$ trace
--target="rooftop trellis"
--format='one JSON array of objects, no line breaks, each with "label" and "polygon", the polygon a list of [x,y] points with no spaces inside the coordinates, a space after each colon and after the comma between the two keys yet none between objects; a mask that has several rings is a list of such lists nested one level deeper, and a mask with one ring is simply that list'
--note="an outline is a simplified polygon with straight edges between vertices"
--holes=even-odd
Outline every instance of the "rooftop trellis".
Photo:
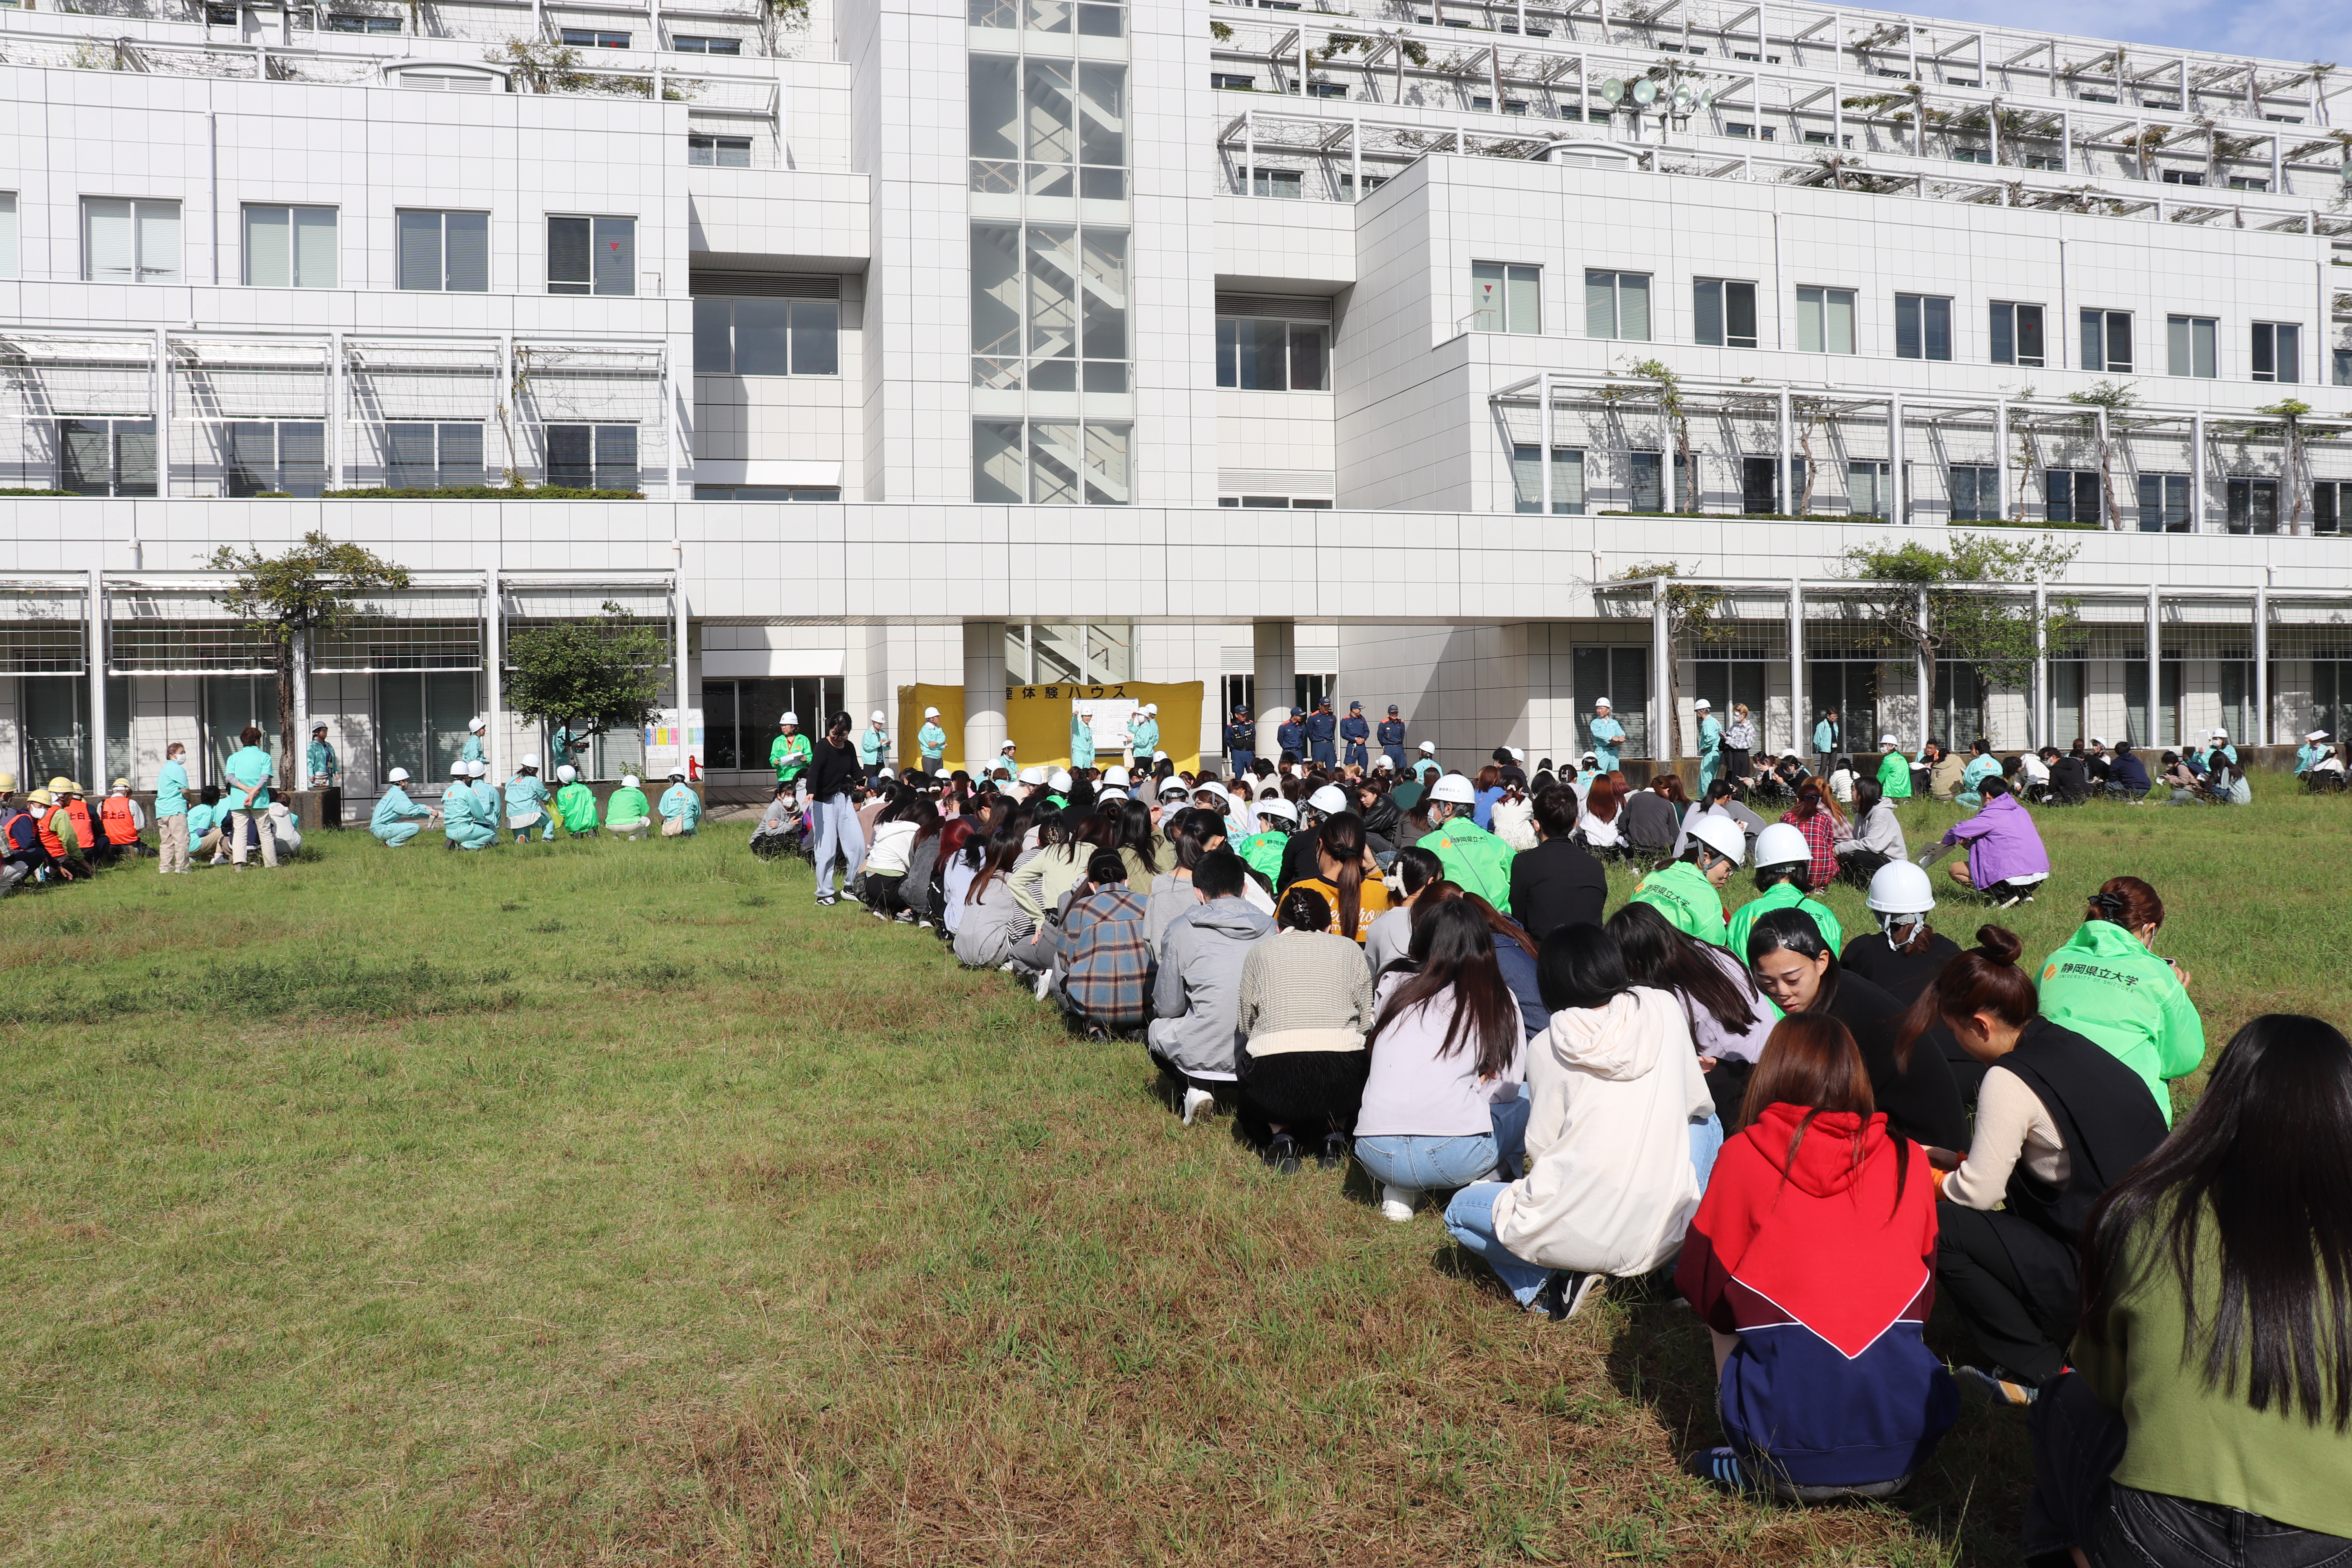
[{"label": "rooftop trellis", "polygon": [[79,336],[11,331],[0,336],[0,417],[144,417],[152,416],[155,392],[152,338]]},{"label": "rooftop trellis", "polygon": [[0,589],[0,676],[81,675],[87,668],[86,593],[61,586]]}]

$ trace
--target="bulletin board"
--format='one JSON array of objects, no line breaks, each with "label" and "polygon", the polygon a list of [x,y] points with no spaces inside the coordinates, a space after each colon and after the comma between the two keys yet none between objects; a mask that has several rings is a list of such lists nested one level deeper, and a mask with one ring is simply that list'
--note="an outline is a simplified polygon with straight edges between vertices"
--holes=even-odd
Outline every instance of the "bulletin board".
[{"label": "bulletin board", "polygon": [[963,689],[960,686],[916,684],[898,687],[898,714],[892,740],[896,768],[902,772],[920,766],[920,747],[918,738],[927,706],[940,710],[940,724],[948,735],[943,762],[949,772],[966,767],[964,743]]},{"label": "bulletin board", "polygon": [[[1093,708],[1097,732],[1104,731],[1110,712],[1123,712],[1146,702],[1157,703],[1161,749],[1180,772],[1198,770],[1203,682],[1175,683],[1123,682],[1095,685],[1036,685],[1008,688],[1006,704],[1007,738],[1014,742],[1020,765],[1068,766],[1070,729],[1078,701],[1085,699]],[[1106,745],[1098,747],[1097,767],[1107,767],[1122,759]],[[1149,766],[1149,756],[1138,759],[1139,765]],[[945,712],[949,704],[937,701]]]}]

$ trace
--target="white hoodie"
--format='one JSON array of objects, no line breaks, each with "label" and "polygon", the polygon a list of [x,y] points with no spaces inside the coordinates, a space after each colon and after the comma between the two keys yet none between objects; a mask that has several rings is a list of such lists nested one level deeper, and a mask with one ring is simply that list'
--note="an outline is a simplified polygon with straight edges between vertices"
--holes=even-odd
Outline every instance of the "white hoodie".
[{"label": "white hoodie", "polygon": [[1670,994],[1640,986],[1599,1008],[1560,1011],[1527,1047],[1524,1070],[1532,1108],[1526,1137],[1528,1173],[1495,1197],[1494,1235],[1516,1256],[1538,1266],[1623,1276],[1647,1272],[1675,1258],[1702,1193],[1691,1158],[1690,1126],[1712,1113],[1712,1100],[1680,1005]]}]

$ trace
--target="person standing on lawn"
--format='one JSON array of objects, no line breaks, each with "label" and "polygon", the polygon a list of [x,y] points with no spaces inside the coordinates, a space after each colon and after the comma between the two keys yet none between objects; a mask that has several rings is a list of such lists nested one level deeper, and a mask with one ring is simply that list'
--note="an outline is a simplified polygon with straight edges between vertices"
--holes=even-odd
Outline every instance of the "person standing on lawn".
[{"label": "person standing on lawn", "polygon": [[185,744],[174,741],[167,746],[164,763],[157,776],[155,806],[160,845],[159,875],[182,874],[191,869],[187,794],[191,784],[184,766]]},{"label": "person standing on lawn", "polygon": [[240,733],[241,747],[224,761],[224,772],[229,782],[226,804],[230,814],[232,864],[240,871],[245,866],[248,834],[257,837],[264,865],[274,868],[278,863],[276,839],[259,830],[258,819],[269,803],[268,785],[274,768],[268,752],[261,748],[262,731],[249,724]]}]

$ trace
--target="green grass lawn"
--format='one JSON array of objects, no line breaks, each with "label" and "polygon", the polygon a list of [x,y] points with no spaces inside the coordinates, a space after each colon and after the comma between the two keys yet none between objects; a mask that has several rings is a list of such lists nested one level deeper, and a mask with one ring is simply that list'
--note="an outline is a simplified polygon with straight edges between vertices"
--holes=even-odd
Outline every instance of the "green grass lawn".
[{"label": "green grass lawn", "polygon": [[[1927,1563],[2011,1562],[2028,1458],[2018,1418],[1977,1405],[1897,1506],[1798,1510],[1717,1498],[1676,1473],[1678,1457],[1717,1438],[1705,1334],[1688,1313],[1628,1286],[1564,1326],[1522,1317],[1426,1212],[1409,1227],[1382,1221],[1359,1173],[1273,1176],[1217,1122],[1183,1130],[1160,1103],[1139,1047],[1074,1041],[1004,975],[964,973],[929,935],[811,906],[807,869],[755,861],[738,823],[686,844],[565,844],[453,857],[430,839],[393,854],[361,833],[320,834],[281,871],[155,878],[152,864],[0,904],[0,1095],[1,1562],[15,1563],[1399,1563],[1513,1561]],[[2108,874],[2148,877],[2171,909],[2161,948],[2189,966],[2214,1046],[2261,1010],[2346,1016],[2345,799],[2306,800],[2269,778],[2250,810],[2088,807],[2042,816],[2057,867],[2048,895],[2008,917],[2035,959],[2072,931],[2082,896]],[[1870,929],[1856,894],[1830,896],[1849,931]],[[1914,847],[1949,808],[1906,809]],[[1964,942],[1981,916],[1953,906],[1940,924]]]}]

